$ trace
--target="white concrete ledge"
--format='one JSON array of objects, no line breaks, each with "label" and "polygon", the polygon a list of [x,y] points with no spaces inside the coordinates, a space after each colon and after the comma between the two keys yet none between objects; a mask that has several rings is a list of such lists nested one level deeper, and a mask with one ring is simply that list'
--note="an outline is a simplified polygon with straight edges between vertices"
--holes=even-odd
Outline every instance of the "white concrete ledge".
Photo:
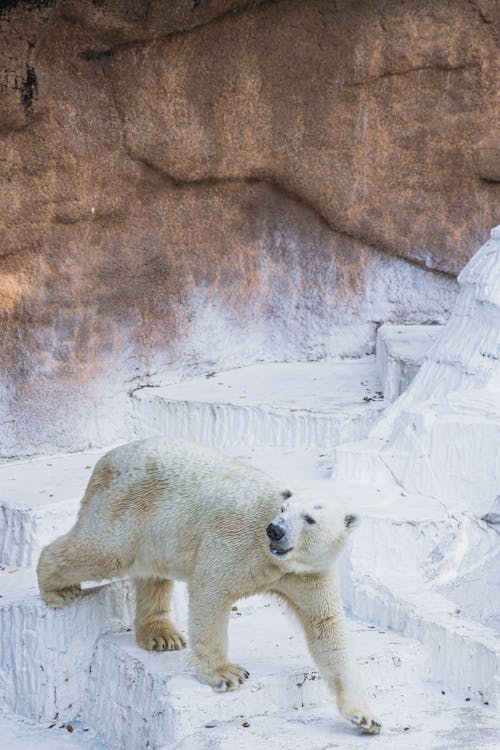
[{"label": "white concrete ledge", "polygon": [[434,681],[459,698],[498,707],[500,703],[500,648],[496,632],[458,614],[450,601],[438,595],[426,594],[425,599],[418,590],[412,595],[407,591],[400,594],[394,585],[388,585],[366,571],[351,571],[350,582],[344,588],[344,603],[354,615],[363,618],[383,628],[389,628],[421,642],[426,648],[429,656],[425,673],[426,678]]},{"label": "white concrete ledge", "polygon": [[23,461],[0,464],[0,563],[13,566],[35,566],[41,547],[70,528],[74,522],[82,495],[95,464],[104,451],[94,450],[79,453],[41,457]]},{"label": "white concrete ledge", "polygon": [[52,721],[43,725],[31,722],[20,716],[0,714],[0,739],[3,750],[103,750],[102,745],[95,732],[89,726],[77,721],[70,722]]},{"label": "white concrete ledge", "polygon": [[[110,750],[134,750],[139,747],[172,746],[209,723],[224,723],[236,720],[240,717],[261,715],[278,716],[289,710],[321,706],[325,716],[337,717],[334,699],[329,695],[307,651],[302,633],[283,606],[276,603],[253,611],[250,603],[241,607],[240,614],[232,613],[229,632],[230,657],[250,670],[251,678],[240,690],[220,695],[196,680],[183,652],[156,654],[145,653],[136,646],[131,635],[107,636],[99,642],[92,668],[89,710],[97,725],[103,728],[105,742]],[[398,685],[419,678],[423,656],[421,647],[414,642],[404,641],[394,634],[383,634],[361,623],[353,623],[354,641],[366,682],[374,689]]]},{"label": "white concrete ledge", "polygon": [[236,447],[260,446],[331,451],[336,444],[365,437],[384,405],[375,373],[374,356],[356,360],[324,360],[315,362],[266,364],[219,373],[209,373],[210,377],[195,378],[175,385],[140,389],[133,394],[131,401],[133,428],[138,438],[161,434],[189,439],[233,452]]},{"label": "white concrete ledge", "polygon": [[449,320],[426,356],[426,360],[409,387],[386,411],[369,436],[383,439],[382,459],[398,482],[409,491],[436,496],[452,510],[468,510],[480,517],[492,511],[495,499],[500,493],[500,463],[498,456],[500,433],[500,232],[495,227],[490,238],[477,252],[459,276],[460,291]]},{"label": "white concrete ledge", "polygon": [[389,403],[393,401],[407,389],[423,363],[427,353],[440,334],[442,325],[406,325],[384,324],[377,330],[376,355],[377,375],[382,387],[385,401]]},{"label": "white concrete ledge", "polygon": [[45,606],[38,593],[34,571],[6,569],[0,573],[0,711],[15,713],[36,721],[65,720],[74,719],[84,708],[84,698],[96,641],[103,633],[122,631],[131,625],[131,600],[126,583],[108,584],[86,593],[65,607],[57,609]]}]

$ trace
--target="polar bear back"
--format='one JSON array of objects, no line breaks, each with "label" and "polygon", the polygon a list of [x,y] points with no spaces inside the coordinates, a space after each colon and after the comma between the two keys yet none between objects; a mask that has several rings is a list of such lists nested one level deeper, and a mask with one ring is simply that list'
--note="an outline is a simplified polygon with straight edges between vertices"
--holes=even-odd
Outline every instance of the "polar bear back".
[{"label": "polar bear back", "polygon": [[152,554],[158,557],[158,572],[165,576],[168,568],[172,577],[187,578],[196,562],[196,552],[208,537],[228,550],[237,538],[240,554],[253,555],[256,546],[268,546],[264,530],[280,508],[282,488],[266,474],[207,447],[183,440],[163,437],[132,442],[114,449],[101,458],[94,470],[83,498],[76,529],[79,535],[117,549],[126,549],[137,562],[136,566],[139,571],[143,559],[150,569]]}]

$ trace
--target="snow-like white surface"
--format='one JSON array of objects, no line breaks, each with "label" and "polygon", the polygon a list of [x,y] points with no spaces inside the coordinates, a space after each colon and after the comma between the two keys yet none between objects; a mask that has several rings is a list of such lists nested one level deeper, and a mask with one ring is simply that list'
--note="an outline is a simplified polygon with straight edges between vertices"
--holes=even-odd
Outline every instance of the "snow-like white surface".
[{"label": "snow-like white surface", "polygon": [[[60,721],[80,719],[98,729],[107,749],[143,747],[147,737],[153,747],[173,747],[164,737],[181,742],[194,733],[193,742],[202,742],[208,721],[228,722],[209,735],[224,742],[240,737],[241,717],[250,717],[254,732],[269,727],[268,746],[283,739],[270,729],[286,715],[293,726],[308,726],[311,747],[323,748],[326,731],[333,733],[332,742],[353,743],[361,741],[336,713],[333,700],[326,695],[294,622],[276,605],[268,609],[258,602],[238,603],[240,615],[233,612],[231,641],[234,658],[246,663],[254,681],[227,701],[196,682],[183,654],[147,654],[136,647],[131,634],[123,633],[131,624],[130,602],[127,588],[118,583],[100,588],[59,610],[48,608],[39,600],[33,572],[9,567],[0,573],[0,619],[2,666],[1,707],[47,722],[57,714]],[[442,573],[446,556],[455,546],[457,527],[439,501],[431,498],[403,497],[398,486],[381,488],[332,481],[317,467],[315,454],[307,451],[300,465],[295,451],[283,451],[280,470],[291,474],[337,496],[365,517],[343,562],[345,603],[356,613],[385,628],[391,626],[425,644],[425,648],[392,632],[383,634],[373,627],[359,626],[368,633],[354,638],[368,679],[392,723],[389,727],[391,742],[407,736],[391,709],[396,684],[402,685],[398,693],[403,718],[419,707],[411,725],[415,745],[428,736],[427,722],[440,691],[422,683],[428,678],[455,696],[442,701],[450,715],[461,716],[466,697],[495,704],[499,650],[495,634],[455,614],[454,604],[425,586]],[[278,465],[279,450],[244,451],[240,457],[264,468]],[[175,618],[185,628],[185,604],[181,591],[175,596]],[[296,674],[309,675],[302,686],[297,687]],[[477,710],[467,706],[472,720],[478,720]],[[492,723],[486,708],[481,722]],[[366,651],[367,637],[377,644]],[[111,630],[121,635],[100,637]],[[264,724],[262,714],[269,714]]]},{"label": "snow-like white surface", "polygon": [[102,454],[103,450],[36,458],[19,462],[0,464],[0,562],[8,565],[29,566],[35,563],[41,547],[48,540],[66,532],[74,522],[81,497],[96,462]]},{"label": "snow-like white surface", "polygon": [[[434,675],[460,694],[480,696],[481,692],[496,701],[497,650],[493,631],[483,626],[496,626],[496,598],[482,600],[482,588],[475,593],[472,586],[464,586],[460,596],[448,595],[455,571],[471,577],[482,561],[489,561],[490,574],[498,547],[495,531],[483,522],[453,517],[440,499],[402,489],[380,456],[381,437],[358,443],[344,443],[336,449],[334,463],[326,439],[310,440],[310,426],[295,434],[289,423],[282,429],[266,429],[267,414],[283,420],[300,406],[309,425],[319,413],[334,421],[339,413],[356,414],[362,409],[380,406],[380,402],[363,401],[379,392],[373,358],[355,361],[264,365],[214,375],[163,388],[141,389],[134,400],[135,427],[141,437],[162,431],[208,442],[283,479],[292,489],[299,484],[315,485],[324,494],[340,498],[363,516],[364,523],[353,539],[352,555],[355,562],[350,566],[345,596],[355,612],[376,622],[391,623],[434,647]],[[472,653],[484,666],[463,682]],[[470,601],[463,614],[473,618],[481,616],[479,623],[454,616],[467,596]],[[329,482],[327,478],[333,467],[338,481]],[[448,654],[457,649],[455,661],[448,665]],[[253,415],[242,418],[239,413],[243,408]],[[243,395],[246,406],[240,408],[237,402]],[[434,621],[438,612],[446,621]],[[464,639],[455,629],[464,628]]]},{"label": "snow-like white surface", "polygon": [[380,456],[400,485],[411,491],[436,496],[456,510],[466,509],[480,516],[490,511],[496,498],[500,493],[500,463],[499,459],[500,431],[500,292],[500,228],[492,231],[490,240],[483,245],[459,276],[460,291],[450,318],[427,355],[427,359],[408,389],[392,406],[370,434],[384,441]]},{"label": "snow-like white surface", "polygon": [[[2,709],[39,718],[46,724],[70,723],[79,730],[88,726],[97,731],[106,750],[134,750],[138,748],[204,747],[205,741],[229,742],[240,737],[241,722],[248,720],[253,728],[247,739],[263,734],[264,747],[284,741],[284,718],[309,738],[308,748],[322,748],[327,731],[333,746],[354,747],[366,741],[338,715],[333,698],[328,694],[307,651],[301,630],[282,604],[272,601],[263,604],[262,597],[238,603],[229,623],[230,655],[248,668],[252,679],[238,692],[221,695],[198,683],[188,662],[186,653],[147,653],[137,647],[131,632],[126,632],[129,606],[122,585],[106,586],[91,592],[60,610],[45,608],[36,593],[31,572],[2,572],[1,589],[8,592],[8,603],[2,605],[1,683],[0,696],[11,695],[13,706],[2,704]],[[459,696],[442,696],[443,683],[424,683],[427,674],[436,679],[433,650],[387,629],[352,620],[353,641],[374,708],[383,720],[386,743],[378,746],[398,748],[397,741],[411,731],[411,748],[426,747],[425,740],[444,730],[453,739],[451,716],[460,724],[468,717],[477,727],[489,728],[477,748],[493,749],[500,738],[500,724],[489,706],[478,707],[477,698],[470,689]],[[446,655],[450,668],[459,651],[454,643]],[[31,733],[13,725],[9,731],[18,732],[29,744]],[[451,721],[441,725],[436,716],[436,705]],[[47,735],[33,733],[33,739],[43,747]],[[469,650],[469,658],[477,660],[477,654]],[[182,613],[178,624],[185,629]],[[119,631],[114,635],[103,635],[110,631]]]},{"label": "snow-like white surface", "polygon": [[[383,523],[366,525],[364,537],[354,541],[351,553],[344,561],[345,584],[343,588],[343,602],[357,616],[417,639],[427,646],[429,653],[427,678],[438,682],[459,697],[487,703],[493,706],[500,706],[500,645],[497,631],[480,623],[475,619],[465,617],[452,598],[446,598],[432,580],[426,583],[421,574],[426,572],[418,547],[422,532],[427,530],[430,544],[433,534],[432,524],[424,523],[423,528],[417,523],[408,521],[402,535],[402,543],[406,542],[409,548],[405,557],[401,547],[390,547],[399,524]],[[446,544],[441,553],[438,540],[434,551],[438,556],[446,552]],[[451,534],[454,530],[442,525],[441,535]],[[368,536],[374,541],[368,549],[364,543]],[[431,570],[434,563],[432,552],[427,559]]]},{"label": "snow-like white surface", "polygon": [[[253,406],[263,409],[287,410],[323,414],[344,413],[346,409],[356,412],[367,410],[367,403],[362,400],[364,396],[373,396],[379,387],[374,366],[374,355],[356,359],[344,360],[330,359],[307,362],[288,362],[263,364],[221,372],[212,372],[203,377],[190,379],[174,385],[156,389],[153,395],[178,401],[188,400],[192,403],[200,401],[215,404],[234,404]],[[136,396],[146,395],[143,389]]]},{"label": "snow-like white surface", "polygon": [[2,750],[106,750],[101,740],[97,739],[94,730],[80,722],[48,722],[44,725],[36,724],[20,717],[0,714],[0,739]]},{"label": "snow-like white surface", "polygon": [[[147,739],[154,748],[163,745],[171,748],[194,731],[206,729],[206,725],[234,722],[238,725],[247,717],[267,715],[268,734],[274,737],[273,722],[285,713],[292,711],[301,712],[304,723],[309,720],[308,711],[321,705],[319,713],[331,723],[332,739],[338,734],[340,740],[349,726],[339,716],[333,699],[328,693],[308,654],[302,633],[283,605],[275,602],[255,610],[251,601],[238,604],[238,612],[232,612],[229,631],[230,657],[247,668],[252,676],[240,691],[221,695],[214,693],[196,681],[183,652],[164,654],[146,654],[136,646],[131,635],[112,636],[99,642],[92,671],[94,704],[90,709],[100,725],[107,727],[105,738],[109,747],[131,749],[145,746]],[[420,644],[359,622],[352,622],[354,643],[369,692],[376,696],[385,690],[401,690],[403,685],[420,680],[426,656]],[[152,718],[146,727],[142,718],[144,704]],[[113,673],[121,676],[110,685],[105,676]],[[127,691],[122,688],[124,684],[130,685]]]},{"label": "snow-like white surface", "polygon": [[74,719],[85,705],[85,692],[96,640],[104,632],[122,631],[131,625],[131,602],[127,585],[120,583],[110,584],[87,590],[83,595],[65,608],[56,609],[45,606],[39,595],[34,571],[27,569],[4,568],[0,572],[0,712],[11,712],[38,721],[51,721],[56,717],[62,721]]},{"label": "snow-like white surface", "polygon": [[[469,705],[452,702],[435,688],[417,683],[398,689],[377,693],[374,703],[385,728],[380,735],[372,737],[357,734],[335,717],[325,717],[324,713],[317,710],[298,709],[275,717],[242,715],[232,723],[219,725],[213,723],[176,744],[174,750],[257,750],[334,750],[364,750],[368,747],[378,750],[500,750],[500,726],[497,717],[491,712],[486,713]],[[166,745],[158,750],[171,750],[172,745]]]},{"label": "snow-like white surface", "polygon": [[402,393],[406,390],[425,360],[426,355],[440,333],[442,326],[438,325],[404,325],[384,324],[377,330],[376,359],[378,377],[381,383],[385,401],[392,402]]},{"label": "snow-like white surface", "polygon": [[360,438],[365,435],[383,407],[373,356],[355,360],[324,360],[315,362],[265,364],[219,373],[207,373],[205,377],[194,378],[175,385],[141,389],[133,393],[132,408],[135,434],[142,437],[160,434],[173,435],[231,450],[234,445],[297,448],[301,449],[320,448],[326,453],[339,443]]},{"label": "snow-like white surface", "polygon": [[350,483],[373,484],[380,486],[392,486],[395,480],[389,468],[382,459],[380,453],[385,444],[384,439],[371,437],[360,441],[347,442],[335,447],[332,459],[332,476],[336,479]]},{"label": "snow-like white surface", "polygon": [[[14,420],[8,397],[0,399],[0,423],[2,427],[0,458],[79,450],[92,446],[104,446],[127,437],[128,388],[149,383],[151,374],[162,373],[164,381],[175,382],[208,369],[226,370],[266,361],[303,361],[328,357],[363,356],[374,351],[377,321],[409,321],[417,323],[445,320],[457,292],[456,281],[447,275],[424,268],[358,243],[350,251],[356,252],[355,278],[344,279],[345,268],[339,272],[337,250],[342,256],[342,237],[320,232],[312,239],[317,253],[331,260],[323,269],[322,288],[318,287],[318,269],[313,260],[304,256],[302,242],[309,244],[311,236],[304,237],[300,229],[284,220],[278,226],[268,227],[260,248],[241,247],[241,257],[232,259],[243,268],[252,263],[252,274],[260,282],[247,285],[244,309],[231,298],[230,286],[217,296],[198,284],[177,309],[182,339],[169,346],[170,336],[166,336],[166,346],[147,352],[121,329],[119,343],[100,362],[100,377],[90,370],[86,379],[53,381],[41,362],[33,373],[32,394],[36,393],[37,381],[42,384],[29,410],[31,418]],[[10,393],[9,373],[0,371],[0,393]]]},{"label": "snow-like white surface", "polygon": [[[489,657],[475,657],[479,672],[488,663],[490,691],[493,685],[498,648],[493,646],[500,624],[500,559],[498,525],[485,523],[483,517],[492,519],[500,494],[500,227],[491,232],[491,239],[479,250],[459,277],[460,292],[450,318],[426,356],[426,360],[408,389],[382,416],[366,440],[337,447],[333,463],[335,478],[360,484],[373,481],[386,493],[391,486],[399,487],[403,496],[431,496],[439,502],[448,518],[445,537],[436,536],[435,558],[438,563],[425,588],[416,587],[419,604],[425,607],[430,587],[434,596],[455,606],[461,617],[466,616],[465,631],[488,626],[494,638],[487,638]],[[415,558],[415,565],[408,564],[405,569],[416,573],[421,563]],[[441,624],[444,634],[451,635],[454,629],[446,622]],[[456,665],[455,645],[445,647]],[[369,608],[360,607],[358,613],[369,618]],[[401,590],[392,581],[388,588],[394,593]],[[421,537],[416,543],[423,550]],[[405,631],[417,636],[415,629]],[[398,564],[403,559],[397,551]],[[385,559],[381,565],[390,569]]]},{"label": "snow-like white surface", "polygon": [[54,505],[72,500],[79,501],[95,464],[104,451],[100,450],[91,450],[77,453],[59,454],[0,464],[0,502],[8,504],[21,510],[30,510],[35,511],[49,502]]}]

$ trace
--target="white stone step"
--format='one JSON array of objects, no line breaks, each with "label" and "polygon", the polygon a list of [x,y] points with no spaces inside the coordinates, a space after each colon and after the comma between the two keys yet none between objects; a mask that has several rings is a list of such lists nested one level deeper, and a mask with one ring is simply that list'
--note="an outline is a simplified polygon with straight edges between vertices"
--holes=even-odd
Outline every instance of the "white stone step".
[{"label": "white stone step", "polygon": [[[500,443],[500,369],[497,384],[490,394],[485,393],[487,389],[450,394],[447,398],[448,414],[434,405],[427,408],[418,406],[414,410],[402,411],[398,417],[397,430],[392,431],[382,453],[383,460],[399,483],[411,491],[432,494],[442,499],[451,508],[458,510],[467,508],[478,516],[486,514],[492,510],[495,500],[500,494],[500,462],[498,458],[498,447]],[[491,396],[487,401],[487,414],[478,411],[473,415],[471,407],[480,403],[480,396]]]},{"label": "white stone step", "polygon": [[436,496],[454,511],[465,509],[480,517],[493,511],[496,499],[500,494],[500,462],[497,457],[500,434],[500,226],[492,230],[490,240],[483,245],[459,275],[460,290],[449,319],[437,340],[427,353],[425,362],[407,390],[385,412],[369,436],[384,439],[383,460],[399,483],[410,491]]},{"label": "white stone step", "polygon": [[418,592],[411,594],[407,591],[400,593],[392,581],[388,586],[364,570],[353,577],[352,586],[344,591],[344,602],[354,614],[376,623],[381,627],[394,628],[398,632],[418,640],[430,649],[427,677],[465,700],[469,699],[496,707],[500,706],[500,649],[497,632],[461,615],[452,609],[450,601],[438,595],[432,596],[427,593],[423,602]]},{"label": "white stone step", "polygon": [[353,732],[339,716],[329,715],[317,708],[301,708],[275,716],[264,715],[251,717],[244,713],[232,722],[218,724],[214,721],[174,745],[165,745],[157,750],[274,750],[356,750],[375,747],[381,750],[486,750],[500,750],[500,722],[497,714],[487,708],[451,699],[433,685],[411,682],[402,689],[379,691],[371,700],[383,724],[383,731],[379,736],[367,737]]},{"label": "white stone step", "polygon": [[[496,672],[496,654],[488,634],[485,647],[483,627],[473,628],[466,639],[455,639],[456,617],[452,616],[444,623],[436,624],[431,618],[438,600],[440,609],[449,614],[462,607],[462,601],[481,603],[483,616],[495,616],[496,598],[492,596],[484,602],[480,590],[473,596],[466,580],[460,596],[454,596],[457,587],[447,592],[445,583],[433,590],[434,583],[445,570],[446,561],[453,566],[457,551],[464,543],[478,550],[481,545],[476,537],[459,538],[457,521],[449,516],[440,502],[419,496],[410,496],[394,483],[369,486],[328,480],[328,467],[320,463],[329,460],[312,449],[302,452],[290,449],[241,448],[232,452],[241,459],[281,477],[292,488],[298,483],[306,483],[343,500],[350,509],[361,514],[363,523],[353,536],[352,557],[354,561],[347,566],[345,600],[356,614],[384,626],[388,624],[433,644],[445,653],[449,642],[454,642],[459,650],[455,659],[449,666],[437,658],[435,676],[458,690],[463,683],[465,654],[473,653],[488,664],[486,670],[475,672],[468,677],[465,688],[491,695]],[[82,486],[91,472],[92,460],[97,460],[101,453],[76,455],[35,460],[26,467],[22,464],[1,467],[13,477],[20,476],[13,483],[31,493],[33,487],[57,487],[64,497],[64,482],[73,483],[73,473]],[[55,526],[51,526],[52,500],[45,494],[39,497],[36,510],[23,512],[23,519],[30,530],[36,524],[30,517],[34,512],[38,531],[36,535],[20,534],[26,545],[23,559],[30,554],[36,559],[37,548],[53,539],[58,533]],[[53,473],[58,466],[63,476],[52,473],[53,484],[37,483],[36,471],[48,463]],[[175,610],[182,614],[187,609],[182,587],[176,585]],[[66,510],[65,523],[70,526],[77,508],[74,502],[71,512]],[[426,602],[426,624],[422,626],[422,608]],[[19,504],[29,505],[28,500],[21,494]],[[493,594],[495,577],[490,575]],[[461,519],[460,528],[464,528],[466,519]],[[466,611],[467,616],[474,616],[474,612]],[[415,600],[419,600],[421,606],[415,607]],[[489,580],[483,576],[485,586]],[[16,505],[11,512],[17,513]]]},{"label": "white stone step", "polygon": [[[335,490],[353,510],[362,513],[362,523],[353,535],[348,549],[341,561],[344,603],[354,615],[379,626],[391,628],[423,643],[429,651],[428,678],[436,681],[459,696],[500,706],[500,644],[494,614],[498,609],[498,599],[493,595],[490,602],[483,601],[488,586],[498,588],[498,578],[486,579],[469,602],[481,602],[482,611],[472,608],[464,613],[460,602],[463,567],[467,573],[476,559],[490,559],[487,550],[495,551],[496,532],[478,527],[474,519],[450,516],[440,502],[435,499],[409,495],[394,484],[392,491],[334,482]],[[483,623],[491,621],[492,628]],[[483,617],[488,612],[493,617]]]},{"label": "white stone step", "polygon": [[13,566],[30,566],[35,564],[41,546],[69,529],[75,520],[80,500],[94,466],[104,450],[92,450],[78,453],[35,458],[30,460],[0,464],[0,563]]},{"label": "white stone step", "polygon": [[141,438],[160,434],[181,437],[232,451],[237,447],[278,447],[303,450],[312,448],[331,455],[334,445],[364,437],[384,406],[375,370],[375,360],[372,355],[356,360],[325,360],[310,362],[262,364],[190,379],[174,385],[141,388],[132,394],[132,417],[135,434]]},{"label": "white stone step", "polygon": [[[230,657],[247,668],[252,676],[241,690],[220,695],[198,682],[187,662],[185,653],[146,653],[137,647],[131,634],[108,636],[100,640],[92,667],[90,712],[99,727],[103,728],[103,738],[109,750],[134,750],[139,747],[171,747],[185,737],[213,723],[224,723],[260,715],[278,716],[288,711],[307,709],[321,705],[321,712],[340,728],[339,738],[354,729],[348,724],[339,720],[334,701],[328,693],[308,653],[302,633],[283,605],[273,601],[268,607],[254,608],[250,600],[238,604],[238,612],[232,613],[229,631]],[[398,690],[408,683],[418,681],[425,655],[419,644],[401,638],[393,633],[383,633],[356,621],[352,625],[354,642],[366,682],[375,694],[382,688]]]},{"label": "white stone step", "polygon": [[[294,707],[323,705],[342,737],[345,728],[317,677],[300,632],[284,608],[276,603],[268,607],[252,600],[238,603],[238,611],[232,614],[230,639],[233,658],[244,663],[253,677],[243,691],[221,697],[197,683],[183,653],[149,654],[137,648],[131,633],[123,633],[130,624],[130,597],[123,583],[100,587],[61,609],[46,608],[38,597],[32,571],[9,569],[0,572],[0,591],[5,592],[0,600],[0,710],[10,710],[43,721],[75,722],[75,716],[98,728],[109,749],[142,747],[148,739],[152,748],[181,740],[185,733],[192,734],[198,723],[226,722],[267,712],[281,715]],[[398,598],[393,580],[384,584],[366,572],[366,564],[355,548],[347,560],[356,570],[350,572],[345,600],[355,613],[364,613],[372,621],[394,626],[424,642],[425,648],[392,632],[355,622],[355,644],[372,692],[406,690],[406,686],[419,684],[426,676],[464,700],[488,701],[493,707],[499,643],[491,633],[485,638],[486,631],[448,611],[446,602],[428,597],[423,607],[419,591],[411,603],[408,590]],[[176,616],[182,629],[185,607],[179,607]],[[121,634],[100,636],[109,631]]]},{"label": "white stone step", "polygon": [[72,720],[83,709],[88,678],[97,639],[104,633],[122,631],[129,627],[132,621],[131,600],[127,584],[119,582],[86,589],[82,596],[66,606],[56,609],[45,605],[39,596],[35,572],[30,569],[5,568],[0,570],[0,712],[12,712],[36,721]]},{"label": "white stone step", "polygon": [[0,739],[2,750],[103,750],[102,742],[97,738],[95,730],[79,721],[69,722],[52,721],[45,724],[38,724],[27,720],[22,717],[0,713]]},{"label": "white stone step", "polygon": [[439,336],[443,327],[439,325],[397,325],[388,323],[379,327],[377,334],[376,355],[377,374],[381,384],[385,401],[389,403],[393,401],[407,389],[423,363],[429,349]]}]

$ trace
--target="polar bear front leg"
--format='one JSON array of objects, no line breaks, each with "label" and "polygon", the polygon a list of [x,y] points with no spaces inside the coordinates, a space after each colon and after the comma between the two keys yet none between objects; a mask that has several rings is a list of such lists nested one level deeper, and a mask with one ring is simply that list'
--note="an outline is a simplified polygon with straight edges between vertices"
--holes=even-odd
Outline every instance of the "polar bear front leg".
[{"label": "polar bear front leg", "polygon": [[210,685],[216,692],[224,692],[234,690],[240,687],[249,676],[248,671],[239,665],[230,663],[227,657],[228,643],[227,632],[231,602],[222,600],[219,594],[201,586],[190,586],[189,597],[189,635],[191,647],[190,660],[200,681]]},{"label": "polar bear front leg", "polygon": [[336,572],[325,574],[298,575],[292,574],[284,577],[276,588],[276,592],[284,597],[298,616],[304,629],[310,651],[322,675],[326,680],[329,687],[336,696],[338,708],[342,715],[365,732],[374,734],[380,732],[381,724],[371,712],[362,682],[358,665],[351,646],[350,637],[339,593],[339,587]]},{"label": "polar bear front leg", "polygon": [[136,578],[134,581],[136,593],[135,635],[138,645],[147,650],[162,651],[169,651],[183,649],[186,644],[184,637],[177,629],[169,617],[173,582],[167,579],[150,578],[144,579]]}]

